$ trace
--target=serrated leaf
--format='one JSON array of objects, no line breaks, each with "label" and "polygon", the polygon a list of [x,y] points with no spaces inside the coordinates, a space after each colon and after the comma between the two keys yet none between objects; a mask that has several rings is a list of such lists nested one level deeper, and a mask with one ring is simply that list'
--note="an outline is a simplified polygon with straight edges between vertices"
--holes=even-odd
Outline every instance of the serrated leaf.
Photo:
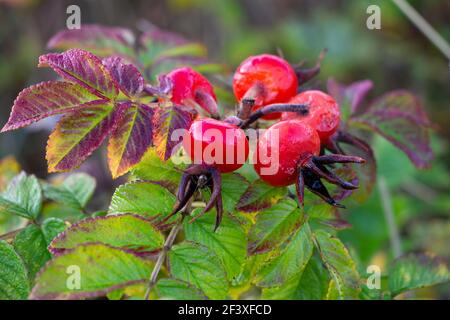
[{"label": "serrated leaf", "polygon": [[300,271],[297,275],[288,281],[283,283],[280,287],[264,288],[262,294],[262,299],[285,300],[320,300],[325,298],[327,291],[329,280],[329,276],[327,271],[324,267],[319,257],[313,255],[304,269]]},{"label": "serrated leaf", "polygon": [[51,257],[50,253],[47,249],[47,243],[43,233],[40,227],[36,225],[29,225],[14,237],[13,245],[15,250],[22,259],[27,270],[27,273],[30,283],[33,283],[34,277],[38,272]]},{"label": "serrated leaf", "polygon": [[[200,217],[190,224],[187,220],[184,224],[185,235],[186,239],[204,245],[217,254],[223,265],[227,274],[227,278],[231,281],[238,276],[244,263],[246,257],[247,241],[245,232],[241,226],[226,214],[224,214],[223,219],[218,229],[214,232],[215,222],[215,212],[211,212]],[[191,213],[194,216],[199,213],[202,209],[198,208]]]},{"label": "serrated leaf", "polygon": [[94,151],[100,146],[105,139],[115,128],[117,122],[121,115],[118,111],[113,109],[111,105],[98,105],[94,107],[84,108],[73,113],[66,115],[59,121],[54,130],[48,139],[46,156],[48,163],[48,171],[53,172],[69,170],[76,168]]},{"label": "serrated leaf", "polygon": [[283,198],[287,195],[287,189],[283,187],[273,187],[269,185],[261,180],[257,180],[250,185],[242,196],[237,205],[238,209],[245,212],[253,212],[262,210],[268,208]]},{"label": "serrated leaf", "polygon": [[140,104],[141,105],[130,104],[125,107],[124,114],[117,124],[117,127],[110,137],[108,148],[108,159],[109,167],[112,173],[113,179],[128,172],[131,167],[139,162],[152,143],[153,139],[153,109],[146,105]]},{"label": "serrated leaf", "polygon": [[329,79],[327,84],[327,88],[329,93],[338,103],[340,107],[341,113],[341,119],[346,123],[349,117],[354,114],[359,112],[361,108],[363,102],[368,93],[372,90],[373,86],[373,82],[370,80],[363,80],[353,83],[349,85],[344,85],[339,83],[333,79]]},{"label": "serrated leaf", "polygon": [[395,260],[391,267],[389,269],[389,279],[388,277],[389,288],[394,296],[406,291],[434,285],[441,283],[448,283],[450,280],[450,274],[447,265],[445,261],[433,256],[425,254],[409,254]]},{"label": "serrated leaf", "polygon": [[130,98],[138,96],[143,90],[144,86],[144,79],[142,75],[136,67],[132,64],[127,64],[121,57],[113,56],[102,60],[103,64],[105,65],[123,93]]},{"label": "serrated leaf", "polygon": [[111,27],[93,24],[84,24],[78,29],[66,29],[59,32],[52,37],[47,43],[47,47],[53,49],[60,49],[81,48],[89,51],[101,56],[108,56],[114,54],[121,54],[129,56],[133,56],[134,35],[130,30],[119,27]]},{"label": "serrated leaf", "polygon": [[122,185],[118,188],[116,190],[112,198],[110,207],[109,208],[109,213],[114,214],[132,213],[140,215],[144,217],[151,218],[154,223],[158,223],[171,212],[176,200],[174,195],[165,188],[157,184],[146,182],[133,182]]},{"label": "serrated leaf", "polygon": [[226,299],[228,290],[228,284],[226,278],[226,274],[220,261],[214,252],[210,250],[206,247],[195,243],[187,242],[183,242],[173,247],[168,256],[169,260],[170,272],[173,277],[187,282],[199,288],[204,292],[206,296],[212,299]]},{"label": "serrated leaf", "polygon": [[80,221],[59,234],[51,243],[49,247],[52,253],[58,254],[65,251],[76,247],[81,244],[98,243],[102,243],[114,247],[141,254],[149,253],[162,248],[164,241],[162,234],[154,228],[149,221],[139,216],[127,214],[121,215],[113,215],[104,217],[88,218]]},{"label": "serrated leaf", "polygon": [[48,246],[55,237],[66,229],[66,225],[64,221],[58,218],[52,217],[51,217],[44,220],[41,225],[42,232],[46,241],[47,245]]},{"label": "serrated leaf", "polygon": [[413,164],[419,168],[425,168],[429,166],[433,158],[433,153],[430,146],[429,135],[430,124],[427,116],[418,98],[408,91],[399,90],[387,93],[370,104],[369,108],[365,113],[351,119],[350,125],[359,126],[373,131],[381,135],[402,151],[409,157]]},{"label": "serrated leaf", "polygon": [[184,130],[188,130],[194,118],[194,114],[191,110],[177,106],[173,105],[157,109],[155,115],[155,120],[154,143],[158,154],[162,160],[167,161],[172,155],[181,145],[183,135],[177,135]]},{"label": "serrated leaf", "polygon": [[249,254],[254,254],[266,252],[272,250],[282,243],[298,229],[301,225],[301,212],[296,202],[290,198],[286,198],[269,208],[262,211],[257,215],[256,222],[251,228],[249,234],[249,239],[248,250]]},{"label": "serrated leaf", "polygon": [[166,186],[177,186],[181,178],[182,170],[175,165],[171,160],[166,161],[162,161],[156,152],[156,148],[150,148],[144,155],[141,161],[132,170],[132,174],[135,179],[146,180],[156,182]]},{"label": "serrated leaf", "polygon": [[314,237],[316,241],[320,255],[330,274],[335,286],[336,294],[333,294],[333,298],[337,296],[340,299],[358,299],[360,289],[359,284],[359,275],[356,269],[356,266],[348,251],[342,242],[336,237],[335,237],[323,230],[317,229],[314,233]]},{"label": "serrated leaf", "polygon": [[153,263],[138,257],[132,254],[116,248],[112,248],[102,244],[80,245],[65,254],[53,258],[42,270],[38,275],[36,279],[36,284],[31,292],[30,299],[71,299],[90,298],[102,296],[114,290],[138,283],[144,282],[149,276],[153,267]]},{"label": "serrated leaf", "polygon": [[43,55],[39,58],[39,67],[50,67],[63,78],[67,80],[83,86],[92,93],[100,98],[107,99],[112,99],[118,95],[118,86],[107,69],[102,63],[100,59],[91,53],[80,49],[71,49],[60,54],[58,53],[51,53]]},{"label": "serrated leaf", "polygon": [[16,215],[29,219],[36,219],[40,212],[42,207],[42,192],[41,187],[37,179],[34,175],[28,176],[23,172],[22,172],[11,181],[6,190],[0,197],[0,212]]},{"label": "serrated leaf", "polygon": [[82,108],[106,103],[108,101],[100,98],[81,86],[73,83],[57,81],[47,81],[31,86],[21,91],[14,102],[10,116],[6,125],[2,128],[2,132],[21,128],[47,117],[55,115],[74,111]]},{"label": "serrated leaf", "polygon": [[258,272],[256,279],[257,285],[261,287],[269,287],[282,285],[290,280],[303,271],[312,255],[314,246],[312,240],[312,235],[308,223],[304,223],[300,229],[293,235],[291,240],[287,243],[285,248],[276,256],[271,258],[263,264],[263,267]]},{"label": "serrated leaf", "polygon": [[79,210],[83,210],[92,196],[96,186],[96,182],[94,178],[85,173],[74,173],[65,178],[61,184],[57,185],[44,184],[43,186],[44,194],[47,198]]},{"label": "serrated leaf", "polygon": [[29,284],[25,267],[21,259],[10,244],[4,241],[0,241],[0,299],[5,300],[14,300],[27,299],[29,288]]},{"label": "serrated leaf", "polygon": [[162,279],[158,280],[156,287],[157,292],[160,299],[179,300],[205,300],[206,296],[201,292],[201,290],[186,282],[180,280],[167,278]]},{"label": "serrated leaf", "polygon": [[[224,208],[225,212],[233,213],[238,203],[245,191],[246,187],[249,183],[244,177],[237,173],[230,173],[226,174],[222,174],[222,184],[221,184],[223,208]],[[211,190],[207,189],[203,189],[202,193],[205,197],[206,200],[210,198]]]}]

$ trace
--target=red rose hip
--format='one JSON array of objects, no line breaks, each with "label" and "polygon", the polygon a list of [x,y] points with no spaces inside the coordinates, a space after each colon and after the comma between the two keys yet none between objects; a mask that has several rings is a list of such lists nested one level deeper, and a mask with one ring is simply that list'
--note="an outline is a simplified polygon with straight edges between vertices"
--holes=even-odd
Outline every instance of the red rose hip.
[{"label": "red rose hip", "polygon": [[217,104],[217,99],[212,86],[208,79],[199,73],[188,67],[182,67],[174,70],[167,74],[167,76],[173,83],[172,95],[171,99],[173,103],[181,105],[189,105],[193,103],[197,104],[210,114],[214,115],[218,113]]},{"label": "red rose hip", "polygon": [[309,113],[307,116],[300,116],[295,113],[287,112],[283,113],[282,118],[283,120],[292,119],[298,119],[314,128],[318,133],[322,141],[325,142],[337,131],[340,123],[340,111],[339,106],[332,96],[317,90],[309,90],[301,93],[292,98],[288,103],[297,104],[304,104],[308,105]]},{"label": "red rose hip", "polygon": [[231,172],[240,168],[247,161],[249,150],[249,145],[244,131],[236,126],[232,124],[208,118],[204,118],[193,122],[190,128],[187,136],[183,141],[183,146],[195,164],[202,164],[214,167],[223,173]]},{"label": "red rose hip", "polygon": [[[289,63],[280,57],[268,54],[260,54],[262,55],[252,56],[243,61],[236,71],[233,78],[233,88],[235,96],[238,101],[245,99],[252,99],[256,102],[253,107],[253,111],[269,104],[286,102],[297,93],[298,84],[298,80],[295,72]],[[281,118],[281,113],[273,113],[262,118],[269,120]]]}]

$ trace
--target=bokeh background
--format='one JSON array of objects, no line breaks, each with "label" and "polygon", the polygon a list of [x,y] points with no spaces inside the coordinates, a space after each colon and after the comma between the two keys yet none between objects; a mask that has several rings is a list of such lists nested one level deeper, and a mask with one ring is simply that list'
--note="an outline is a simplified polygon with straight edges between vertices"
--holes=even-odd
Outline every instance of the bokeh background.
[{"label": "bokeh background", "polygon": [[[50,37],[66,25],[66,7],[72,3],[80,6],[82,23],[96,23],[123,26],[136,31],[139,21],[145,19],[162,28],[180,33],[189,38],[206,44],[213,61],[225,63],[231,72],[246,56],[266,52],[272,53],[281,52],[290,62],[308,61],[312,63],[323,48],[329,49],[317,84],[324,87],[329,76],[346,83],[368,78],[376,83],[371,98],[393,89],[406,88],[416,93],[421,99],[435,127],[432,138],[436,158],[431,169],[420,172],[412,166],[406,157],[381,138],[373,141],[378,163],[378,177],[385,180],[392,200],[395,219],[395,228],[399,231],[402,251],[430,251],[450,261],[450,146],[450,79],[449,62],[407,19],[389,0],[340,0],[166,0],[93,0],[77,1],[55,0],[0,0],[0,126],[6,122],[15,97],[26,86],[53,77],[53,72],[36,68],[38,56],[46,52],[45,44]],[[371,196],[365,204],[352,206],[343,214],[354,227],[341,232],[342,239],[353,248],[355,256],[364,267],[374,262],[383,268],[393,255],[392,244],[379,191],[376,186]],[[10,155],[16,158],[24,170],[46,179],[45,144],[53,122],[45,121],[29,128],[0,135],[0,159]],[[106,209],[115,186],[124,181],[111,181],[102,152],[98,152],[81,169],[93,174],[99,180],[93,209]],[[439,0],[410,0],[410,2],[446,39],[450,39],[450,2]],[[366,29],[367,7],[371,4],[380,5],[382,12],[382,30],[370,30]],[[416,295],[421,298],[450,298],[450,291],[447,284],[436,288],[418,291]]]}]

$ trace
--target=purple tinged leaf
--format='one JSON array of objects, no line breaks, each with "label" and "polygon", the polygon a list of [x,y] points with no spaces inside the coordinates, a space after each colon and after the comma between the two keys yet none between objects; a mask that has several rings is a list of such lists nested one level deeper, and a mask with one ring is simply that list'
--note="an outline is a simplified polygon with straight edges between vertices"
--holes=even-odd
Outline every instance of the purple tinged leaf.
[{"label": "purple tinged leaf", "polygon": [[110,133],[115,129],[118,122],[122,116],[123,110],[119,108],[115,110],[111,105],[105,104],[82,109],[64,116],[58,123],[48,140],[46,157],[48,162],[48,168],[49,172],[54,172],[70,170],[79,166],[92,152],[96,150]]},{"label": "purple tinged leaf", "polygon": [[127,54],[132,51],[134,44],[134,34],[128,29],[117,27],[110,27],[92,24],[93,25],[82,25],[80,29],[64,30],[60,31],[49,40],[46,46],[51,49],[59,49],[82,48],[102,56],[110,55],[119,52],[125,54]]},{"label": "purple tinged leaf", "polygon": [[430,123],[426,114],[418,98],[408,91],[400,90],[387,93],[370,104],[369,108],[364,114],[351,118],[351,125],[361,126],[371,130],[381,135],[406,154],[417,168],[424,168],[429,167],[433,158],[433,153],[430,144],[429,133],[430,127]]},{"label": "purple tinged leaf", "polygon": [[106,99],[100,99],[79,85],[67,82],[49,81],[37,84],[27,88],[20,92],[14,103],[9,120],[2,130],[2,132],[17,129],[23,127],[47,117],[76,110],[82,108],[107,103]]},{"label": "purple tinged leaf", "polygon": [[114,179],[128,172],[131,167],[140,162],[143,156],[152,143],[153,139],[153,120],[154,110],[150,107],[146,105],[134,105],[126,104],[121,106],[124,110],[124,114],[117,124],[117,127],[110,138],[108,146],[108,162]]},{"label": "purple tinged leaf", "polygon": [[195,114],[193,110],[173,105],[169,107],[158,108],[155,115],[155,128],[154,143],[156,146],[156,151],[162,160],[167,161],[180,145],[182,138],[176,139],[172,135],[176,129],[182,129],[188,130],[194,118]]},{"label": "purple tinged leaf", "polygon": [[143,91],[144,85],[144,79],[142,75],[136,67],[132,64],[126,64],[122,58],[117,56],[113,56],[102,60],[103,63],[107,68],[123,93],[129,97],[133,97],[139,94]]},{"label": "purple tinged leaf", "polygon": [[173,88],[173,84],[172,80],[165,75],[162,74],[158,76],[158,86],[146,85],[145,86],[145,91],[149,94],[160,97],[164,97],[168,99],[169,94],[171,93]]},{"label": "purple tinged leaf", "polygon": [[63,78],[70,81],[78,84],[84,87],[97,96],[104,99],[108,98],[111,99],[117,96],[118,92],[118,85],[113,79],[110,73],[99,58],[89,52],[79,49],[71,49],[60,54],[58,53],[52,53],[44,55],[39,58],[39,67],[49,66],[50,67]]},{"label": "purple tinged leaf", "polygon": [[178,46],[186,44],[190,42],[190,41],[176,33],[168,31],[163,30],[152,24],[148,23],[145,26],[146,29],[139,39],[141,44],[145,46],[152,43],[162,43],[168,46]]},{"label": "purple tinged leaf", "polygon": [[360,108],[364,99],[373,87],[373,82],[370,80],[364,80],[353,83],[347,86],[339,83],[333,79],[328,79],[327,87],[329,94],[333,96],[341,107],[341,111],[346,119],[350,116],[360,111]]}]

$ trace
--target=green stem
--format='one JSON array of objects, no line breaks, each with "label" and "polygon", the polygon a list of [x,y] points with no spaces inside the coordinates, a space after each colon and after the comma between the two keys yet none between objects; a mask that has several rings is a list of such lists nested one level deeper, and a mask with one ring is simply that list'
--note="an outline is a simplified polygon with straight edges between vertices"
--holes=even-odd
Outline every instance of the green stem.
[{"label": "green stem", "polygon": [[378,186],[379,190],[385,218],[388,228],[390,241],[394,258],[396,258],[402,255],[401,242],[398,229],[395,220],[394,215],[391,195],[388,188],[386,180],[384,176],[380,176],[378,182]]},{"label": "green stem", "polygon": [[150,277],[144,298],[145,300],[149,300],[149,298],[151,291],[157,283],[157,279],[162,266],[168,253],[171,249],[178,233],[181,230],[183,221],[186,215],[183,210],[182,216],[172,228],[168,236],[167,237],[163,247],[159,255]]}]

